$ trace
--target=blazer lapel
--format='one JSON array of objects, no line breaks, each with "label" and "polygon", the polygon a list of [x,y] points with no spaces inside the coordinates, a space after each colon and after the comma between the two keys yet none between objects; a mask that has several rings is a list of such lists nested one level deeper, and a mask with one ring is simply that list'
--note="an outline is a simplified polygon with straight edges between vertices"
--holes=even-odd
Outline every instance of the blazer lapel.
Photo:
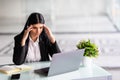
[{"label": "blazer lapel", "polygon": [[25,54],[25,58],[26,58],[28,51],[29,39],[29,37],[26,42],[25,48],[26,48]]},{"label": "blazer lapel", "polygon": [[45,46],[43,41],[40,39],[39,40],[39,45],[40,47],[39,46],[40,50],[41,55],[40,53],[41,56],[41,60],[44,60],[45,58],[45,47],[43,46]]}]

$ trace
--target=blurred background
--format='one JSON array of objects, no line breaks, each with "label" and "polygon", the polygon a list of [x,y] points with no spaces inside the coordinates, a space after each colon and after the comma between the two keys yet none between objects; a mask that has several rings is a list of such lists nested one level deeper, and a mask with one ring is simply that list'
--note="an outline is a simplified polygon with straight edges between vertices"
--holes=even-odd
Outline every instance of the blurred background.
[{"label": "blurred background", "polygon": [[0,64],[4,64],[13,63],[12,60],[13,51],[14,43],[14,36],[20,33],[22,30],[24,26],[29,15],[33,12],[39,12],[43,14],[45,18],[46,22],[46,25],[51,28],[52,31],[55,36],[58,43],[62,51],[68,51],[77,49],[76,45],[80,40],[85,39],[89,39],[97,44],[100,50],[100,54],[99,57],[94,60],[94,63],[104,68],[108,71],[113,75],[113,80],[119,80],[120,72],[120,63],[117,62],[120,61],[120,49],[119,51],[120,43],[120,36],[119,38],[120,30],[120,0],[0,0],[0,60]]}]

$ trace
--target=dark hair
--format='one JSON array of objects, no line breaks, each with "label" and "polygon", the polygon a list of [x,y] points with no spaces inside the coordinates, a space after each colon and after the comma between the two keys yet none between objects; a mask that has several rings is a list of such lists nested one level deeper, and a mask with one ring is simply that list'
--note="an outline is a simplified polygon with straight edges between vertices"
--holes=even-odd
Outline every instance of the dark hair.
[{"label": "dark hair", "polygon": [[36,12],[31,14],[30,15],[27,20],[25,25],[24,30],[27,29],[28,26],[35,24],[40,23],[44,24],[45,22],[43,15],[39,13]]},{"label": "dark hair", "polygon": [[[39,23],[45,24],[45,22],[44,18],[42,14],[35,12],[37,13],[34,13],[30,14],[30,15],[27,20],[25,25],[24,28],[20,34],[23,36],[25,30],[31,25]],[[47,36],[44,30],[44,28],[41,34],[41,36],[44,40],[44,36],[45,38]]]}]

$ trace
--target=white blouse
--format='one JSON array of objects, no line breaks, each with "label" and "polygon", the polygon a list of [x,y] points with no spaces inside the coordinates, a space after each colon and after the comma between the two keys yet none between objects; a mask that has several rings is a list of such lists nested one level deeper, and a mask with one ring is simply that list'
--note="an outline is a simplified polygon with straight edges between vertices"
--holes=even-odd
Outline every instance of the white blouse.
[{"label": "white blouse", "polygon": [[26,58],[26,62],[30,62],[39,61],[41,59],[40,50],[39,42],[39,38],[34,42],[31,38],[30,36],[29,39],[28,52]]}]

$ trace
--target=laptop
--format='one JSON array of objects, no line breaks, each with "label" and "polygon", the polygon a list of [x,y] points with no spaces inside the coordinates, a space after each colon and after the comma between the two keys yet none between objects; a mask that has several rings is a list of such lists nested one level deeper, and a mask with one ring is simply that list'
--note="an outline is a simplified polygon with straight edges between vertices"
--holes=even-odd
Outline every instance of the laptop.
[{"label": "laptop", "polygon": [[69,72],[74,71],[79,69],[80,65],[81,61],[82,63],[83,57],[84,49],[78,49],[80,50],[76,50],[67,52],[63,52],[56,54],[53,55],[52,60],[50,66],[51,67],[48,67],[40,69],[35,70],[34,72],[41,75],[46,76],[52,76],[60,74]]}]

